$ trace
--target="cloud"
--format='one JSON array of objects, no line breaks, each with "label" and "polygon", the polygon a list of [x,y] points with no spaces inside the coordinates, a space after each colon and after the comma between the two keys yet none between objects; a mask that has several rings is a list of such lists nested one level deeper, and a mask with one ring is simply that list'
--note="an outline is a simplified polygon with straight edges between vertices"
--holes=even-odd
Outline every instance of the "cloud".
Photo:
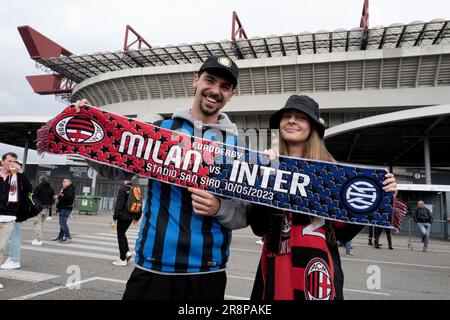
[{"label": "cloud", "polygon": [[67,17],[65,25],[68,30],[72,31],[76,31],[81,29],[81,24],[82,18],[81,20],[82,15],[82,11],[80,7],[78,6],[70,5],[66,10],[66,15]]},{"label": "cloud", "polygon": [[[0,114],[30,114],[34,115],[55,114],[65,106],[55,101],[53,96],[41,96],[34,94],[24,77],[31,74],[43,74],[42,70],[37,70],[34,63],[30,58],[16,28],[20,25],[29,25],[75,54],[89,54],[100,51],[117,51],[122,49],[126,24],[131,25],[153,46],[223,40],[231,38],[231,17],[233,10],[237,12],[249,37],[273,34],[296,33],[303,31],[332,30],[339,28],[351,28],[359,25],[363,0],[347,0],[343,1],[323,0],[308,1],[288,0],[276,2],[269,0],[252,1],[232,0],[224,2],[213,2],[209,0],[198,0],[192,1],[178,0],[156,1],[132,0],[118,2],[102,0],[68,0],[64,1],[43,0],[39,1],[20,1],[10,2],[3,8],[0,29],[2,36],[2,50],[0,50],[0,60],[2,64],[2,75],[0,79]],[[408,23],[414,20],[428,21],[442,16],[447,19],[450,11],[450,0],[434,0],[425,6],[423,1],[413,0],[379,0],[370,2],[370,25],[389,25],[396,22]]]},{"label": "cloud", "polygon": [[15,111],[19,105],[18,99],[12,94],[8,92],[1,90],[0,91],[0,95],[1,109],[5,110],[9,110],[10,113]]}]

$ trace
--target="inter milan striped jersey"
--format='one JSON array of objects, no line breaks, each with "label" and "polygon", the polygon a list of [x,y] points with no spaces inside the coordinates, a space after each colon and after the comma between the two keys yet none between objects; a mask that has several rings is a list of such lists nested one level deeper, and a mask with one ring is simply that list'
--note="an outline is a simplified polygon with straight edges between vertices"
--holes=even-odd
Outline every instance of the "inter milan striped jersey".
[{"label": "inter milan striped jersey", "polygon": [[[229,247],[231,240],[231,231],[221,225],[216,217],[207,217],[198,215],[193,212],[191,194],[187,189],[155,180],[149,179],[145,205],[139,234],[136,244],[136,256],[135,260],[138,267],[152,271],[166,273],[186,273],[209,272],[225,269],[229,254]],[[194,130],[192,124],[184,119],[176,118],[158,122],[154,124],[165,129],[182,131],[187,134],[194,135]],[[236,145],[237,137],[221,131],[221,136],[225,138],[225,144]],[[217,140],[214,136],[208,135],[212,130],[203,133],[204,139]]]}]

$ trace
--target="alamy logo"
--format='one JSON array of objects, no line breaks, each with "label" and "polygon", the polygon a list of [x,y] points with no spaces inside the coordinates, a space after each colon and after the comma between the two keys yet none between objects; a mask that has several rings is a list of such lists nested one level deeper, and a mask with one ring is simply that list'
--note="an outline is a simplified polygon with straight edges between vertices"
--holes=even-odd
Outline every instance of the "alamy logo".
[{"label": "alamy logo", "polygon": [[105,136],[105,131],[100,124],[93,120],[87,117],[81,116],[68,116],[58,121],[55,126],[55,133],[60,137],[70,143],[75,144],[88,144],[97,143],[103,140]]},{"label": "alamy logo", "polygon": [[345,184],[342,190],[342,199],[344,204],[351,212],[358,213],[369,213],[375,210],[379,205],[381,199],[382,191],[377,181],[372,180],[371,178],[365,177],[355,177],[349,181]]}]

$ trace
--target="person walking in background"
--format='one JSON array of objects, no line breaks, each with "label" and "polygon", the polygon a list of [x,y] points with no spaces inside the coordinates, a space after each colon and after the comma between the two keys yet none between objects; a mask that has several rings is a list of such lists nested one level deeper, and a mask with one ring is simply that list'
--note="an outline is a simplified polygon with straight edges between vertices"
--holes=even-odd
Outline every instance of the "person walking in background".
[{"label": "person walking in background", "polygon": [[[19,210],[20,205],[24,198],[32,189],[30,181],[24,176],[20,167],[17,162],[17,154],[10,152],[3,155],[1,160],[0,177],[0,263],[3,262],[10,237],[14,230],[15,224]],[[7,261],[1,265],[7,268],[15,265],[11,261]],[[4,288],[3,287],[0,283],[0,288]]]},{"label": "person walking in background", "polygon": [[367,227],[369,228],[368,243],[369,246],[373,246],[374,238],[374,227],[372,226]]},{"label": "person walking in background", "polygon": [[57,198],[58,199],[57,206],[56,205],[59,216],[60,232],[56,238],[52,239],[54,241],[58,241],[64,244],[71,242],[72,240],[67,222],[73,209],[73,205],[75,198],[75,188],[72,184],[71,180],[67,179],[63,179],[63,187],[60,192]]},{"label": "person walking in background", "polygon": [[353,253],[352,241],[349,241],[344,243],[337,241],[338,248],[339,247],[345,247],[346,251],[345,256],[351,256],[355,255]]},{"label": "person walking in background", "polygon": [[137,223],[140,218],[142,213],[137,214],[133,214],[129,212],[127,204],[128,200],[132,186],[132,182],[129,180],[124,180],[123,185],[119,188],[118,193],[117,199],[114,211],[113,219],[116,224],[117,237],[120,255],[120,259],[112,262],[115,266],[127,266],[132,256],[129,250],[128,239],[127,241],[126,233],[132,222]]},{"label": "person walking in background", "polygon": [[417,206],[413,212],[413,218],[414,220],[417,224],[422,235],[423,251],[424,252],[426,252],[428,248],[431,225],[433,221],[430,210],[429,209],[425,207],[425,205],[423,201],[419,201],[417,205]]},{"label": "person walking in background", "polygon": [[[1,269],[19,269],[21,266],[21,248],[22,236],[21,232],[22,222],[26,221],[29,218],[26,213],[21,206],[23,202],[24,197],[28,196],[28,192],[32,189],[31,183],[28,180],[20,187],[19,192],[19,206],[17,211],[16,218],[13,231],[9,238],[8,245],[8,250],[9,256],[5,262],[0,266]],[[20,174],[24,174],[20,162],[16,160],[14,163],[15,169],[11,172],[16,172]],[[25,183],[27,184],[24,191],[24,187]]]},{"label": "person walking in background", "polygon": [[43,227],[44,223],[49,215],[49,213],[54,202],[54,191],[49,182],[46,176],[41,176],[39,179],[39,185],[34,189],[33,193],[35,200],[44,208],[33,220],[33,224],[35,229],[36,236],[34,240],[32,241],[32,245],[41,246],[43,242]]},{"label": "person walking in background", "polygon": [[375,238],[374,242],[374,246],[376,249],[380,249],[381,247],[381,245],[379,243],[380,236],[383,230],[386,232],[387,239],[388,243],[388,248],[391,250],[393,250],[391,234],[391,230],[388,228],[375,227],[374,234]]},{"label": "person walking in background", "polygon": [[345,243],[345,247],[346,251],[345,256],[351,256],[355,255],[353,253],[352,241],[351,240]]},{"label": "person walking in background", "polygon": [[46,219],[47,220],[52,220],[53,205],[52,205],[49,207],[48,216]]}]

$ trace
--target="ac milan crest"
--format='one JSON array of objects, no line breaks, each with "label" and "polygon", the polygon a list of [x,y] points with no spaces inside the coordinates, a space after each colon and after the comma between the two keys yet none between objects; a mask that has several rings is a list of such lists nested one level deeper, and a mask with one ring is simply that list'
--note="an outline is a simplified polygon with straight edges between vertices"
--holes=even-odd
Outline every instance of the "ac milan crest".
[{"label": "ac milan crest", "polygon": [[85,116],[80,116],[69,116],[62,119],[57,122],[54,129],[55,134],[69,143],[74,144],[87,144],[98,143],[102,141],[105,136],[105,131],[101,125],[94,120]]},{"label": "ac milan crest", "polygon": [[309,262],[305,270],[305,298],[308,300],[330,300],[334,299],[335,293],[333,280],[331,276],[331,272],[329,267],[323,259],[319,258],[315,258]]},{"label": "ac milan crest", "polygon": [[17,191],[17,183],[15,181],[11,181],[10,186],[9,192],[11,195],[15,195]]}]

